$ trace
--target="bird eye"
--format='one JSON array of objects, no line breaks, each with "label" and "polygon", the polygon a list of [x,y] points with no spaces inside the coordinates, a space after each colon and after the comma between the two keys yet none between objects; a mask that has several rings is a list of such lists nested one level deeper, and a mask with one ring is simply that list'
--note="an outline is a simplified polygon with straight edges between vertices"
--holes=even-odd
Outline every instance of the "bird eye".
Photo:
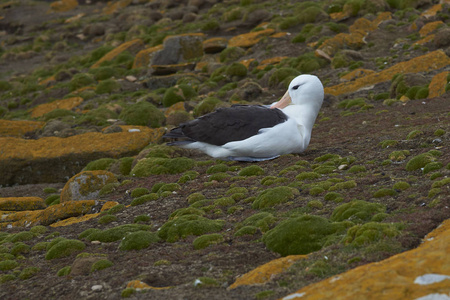
[{"label": "bird eye", "polygon": [[301,86],[299,85],[297,85],[292,87],[294,88],[292,89],[296,90]]}]

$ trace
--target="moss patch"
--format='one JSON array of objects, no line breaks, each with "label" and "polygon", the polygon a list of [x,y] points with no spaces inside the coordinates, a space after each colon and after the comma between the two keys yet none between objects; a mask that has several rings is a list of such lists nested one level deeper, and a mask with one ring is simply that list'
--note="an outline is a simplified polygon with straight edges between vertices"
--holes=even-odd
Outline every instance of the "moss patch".
[{"label": "moss patch", "polygon": [[79,252],[85,249],[86,245],[82,242],[78,240],[70,239],[63,239],[58,242],[50,247],[46,254],[45,258],[48,260],[64,257],[71,255],[72,253]]},{"label": "moss patch", "polygon": [[187,171],[191,169],[195,166],[195,162],[191,159],[183,157],[175,158],[171,159],[165,158],[150,157],[139,160],[135,167],[132,169],[131,174],[138,177],[146,177],[151,175],[166,174],[174,174],[181,173]]},{"label": "moss patch", "polygon": [[367,202],[362,200],[354,200],[350,202],[343,204],[339,206],[334,210],[330,219],[337,222],[347,220],[354,222],[362,222],[370,220],[374,214],[385,212],[386,208],[385,206],[380,204]]},{"label": "moss patch", "polygon": [[224,239],[223,235],[217,233],[215,234],[206,234],[199,237],[194,240],[193,245],[195,250],[203,249],[209,246],[218,244],[223,242],[225,240]]},{"label": "moss patch", "polygon": [[284,203],[290,200],[294,199],[295,195],[299,194],[298,190],[288,187],[280,186],[282,187],[269,188],[259,194],[256,199],[252,204],[252,208],[259,209],[268,207],[272,207],[279,204]]}]

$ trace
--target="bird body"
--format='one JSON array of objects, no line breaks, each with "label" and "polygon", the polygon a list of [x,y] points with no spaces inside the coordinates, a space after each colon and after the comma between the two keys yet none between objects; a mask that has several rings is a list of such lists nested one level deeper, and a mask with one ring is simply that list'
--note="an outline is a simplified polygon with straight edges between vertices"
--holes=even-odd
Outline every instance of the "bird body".
[{"label": "bird body", "polygon": [[323,101],[324,93],[322,84],[316,76],[310,75],[300,75],[292,80],[287,91],[281,100],[269,107],[254,105],[236,105],[229,108],[222,108],[204,116],[183,124],[169,132],[163,137],[177,140],[168,144],[190,149],[197,149],[215,158],[244,161],[258,161],[272,159],[284,154],[293,153],[301,153],[306,149],[310,141],[312,128]]}]

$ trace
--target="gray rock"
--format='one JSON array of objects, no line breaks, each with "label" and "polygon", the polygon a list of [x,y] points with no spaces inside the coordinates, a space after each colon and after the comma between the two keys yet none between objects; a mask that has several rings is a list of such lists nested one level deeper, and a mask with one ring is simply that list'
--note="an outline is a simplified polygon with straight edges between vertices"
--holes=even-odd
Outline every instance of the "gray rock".
[{"label": "gray rock", "polygon": [[166,38],[163,44],[163,49],[155,53],[151,61],[151,65],[165,65],[176,64],[200,57],[203,55],[203,47],[202,42],[205,37],[198,35],[179,35]]}]

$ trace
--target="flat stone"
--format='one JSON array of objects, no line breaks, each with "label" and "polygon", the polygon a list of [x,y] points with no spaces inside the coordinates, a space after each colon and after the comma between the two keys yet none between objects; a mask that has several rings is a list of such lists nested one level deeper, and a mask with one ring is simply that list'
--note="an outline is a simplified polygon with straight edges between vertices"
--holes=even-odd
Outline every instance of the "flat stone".
[{"label": "flat stone", "polygon": [[441,21],[434,21],[436,22],[431,22],[424,25],[419,31],[420,36],[423,37],[427,36],[428,35],[432,32],[436,30],[440,27],[445,25],[446,24]]},{"label": "flat stone", "polygon": [[295,262],[301,259],[307,258],[307,255],[292,255],[276,259],[258,267],[251,271],[237,278],[236,281],[227,289],[233,289],[240,286],[245,285],[263,284],[271,280],[272,277],[285,271]]},{"label": "flat stone", "polygon": [[121,53],[125,51],[128,51],[132,53],[138,53],[144,46],[144,42],[140,39],[133,39],[135,40],[128,41],[122,44],[116,48],[107,53],[94,64],[90,67],[93,68],[98,68],[101,64],[102,62],[107,61],[111,61]]},{"label": "flat stone", "polygon": [[8,197],[6,198],[0,198],[0,211],[17,211],[36,210],[45,209],[46,207],[45,201],[39,197]]},{"label": "flat stone", "polygon": [[[305,287],[283,298],[291,300],[296,299],[300,300],[323,299],[337,299],[341,297],[347,299],[416,299],[434,294],[448,295],[450,283],[448,276],[450,270],[450,219],[446,219],[442,225],[426,236],[423,242],[418,248],[401,253],[382,261],[361,266],[317,283]],[[433,300],[442,298],[429,298]]]},{"label": "flat stone", "polygon": [[153,56],[156,52],[161,50],[163,49],[163,45],[159,45],[154,47],[148,48],[142,50],[137,53],[133,64],[132,69],[134,69],[142,67],[148,67],[149,64]]},{"label": "flat stone", "polygon": [[0,143],[4,149],[0,154],[0,185],[4,185],[51,182],[59,182],[66,181],[81,170],[88,162],[101,158],[110,157],[114,158],[135,155],[151,142],[158,142],[165,132],[164,128],[151,129],[146,127],[141,128],[138,132],[129,132],[128,130],[121,132],[106,134],[95,132],[90,132],[65,138],[53,137],[48,137],[35,140],[30,140],[11,137],[0,137]]},{"label": "flat stone", "polygon": [[391,67],[380,72],[374,73],[363,77],[357,78],[355,80],[346,82],[333,86],[325,88],[325,93],[337,96],[342,94],[351,93],[368,86],[383,82],[390,81],[395,74],[400,73],[404,74],[409,73],[415,73],[426,72],[446,67],[450,64],[450,58],[441,50],[437,50],[404,62],[401,62]]},{"label": "flat stone", "polygon": [[31,111],[31,115],[33,118],[37,118],[42,116],[49,112],[50,112],[56,109],[62,109],[71,110],[76,107],[80,105],[83,101],[83,98],[79,97],[72,97],[67,99],[57,100],[49,103],[45,103],[37,106]]},{"label": "flat stone", "polygon": [[63,203],[68,201],[72,201],[92,199],[96,199],[98,196],[101,188],[107,184],[112,183],[118,183],[117,179],[113,173],[107,171],[101,170],[97,170],[95,171],[83,171],[77,174],[70,179],[69,180],[64,187],[61,193],[61,198],[60,202]]},{"label": "flat stone", "polygon": [[[440,3],[433,6],[427,10],[422,13],[421,16],[422,17],[429,18],[434,17],[437,13],[441,11],[443,7],[443,5],[444,4]],[[447,2],[448,4],[448,1]]]},{"label": "flat stone", "polygon": [[6,120],[0,119],[0,137],[7,137],[5,136],[14,137],[22,137],[28,132],[34,131],[41,128],[46,124],[43,122],[31,121],[13,120],[15,121],[10,120]]},{"label": "flat stone", "polygon": [[150,65],[153,70],[152,74],[155,75],[168,75],[176,73],[180,71],[191,71],[195,69],[195,63],[180,63],[182,64],[162,65]]},{"label": "flat stone", "polygon": [[202,43],[205,37],[204,33],[193,33],[191,34],[185,34],[169,36],[165,38],[163,44],[163,48],[155,53],[152,57],[150,64],[153,65],[174,65],[188,62],[193,59],[199,58],[203,56],[203,45]]},{"label": "flat stone", "polygon": [[220,37],[215,37],[217,38],[212,38],[204,41],[203,44],[203,49],[205,53],[210,54],[218,53],[225,49],[226,48],[228,43],[228,39]]}]

